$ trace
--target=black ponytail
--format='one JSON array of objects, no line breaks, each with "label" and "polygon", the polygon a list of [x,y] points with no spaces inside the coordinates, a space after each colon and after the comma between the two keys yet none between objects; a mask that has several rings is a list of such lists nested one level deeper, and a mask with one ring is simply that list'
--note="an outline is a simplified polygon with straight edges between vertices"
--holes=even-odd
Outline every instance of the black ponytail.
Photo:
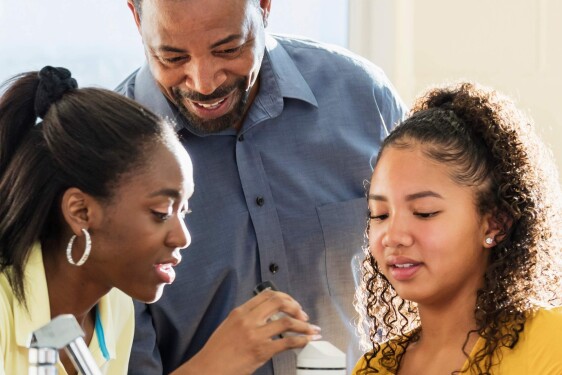
[{"label": "black ponytail", "polygon": [[155,115],[131,100],[108,90],[89,88],[79,89],[67,69],[47,67],[40,71],[22,74],[7,82],[7,88],[0,100],[0,271],[6,275],[17,299],[25,305],[24,268],[32,246],[38,241],[56,240],[61,238],[65,224],[60,212],[60,202],[63,192],[74,186],[103,201],[110,201],[114,190],[124,175],[138,172],[145,165],[152,146],[174,136],[170,126]]},{"label": "black ponytail", "polygon": [[34,127],[36,120],[34,108],[34,97],[39,81],[34,73],[25,73],[14,77],[3,84],[0,88],[0,92],[5,92],[0,99],[0,177],[3,176],[6,169],[15,152],[28,132]]}]

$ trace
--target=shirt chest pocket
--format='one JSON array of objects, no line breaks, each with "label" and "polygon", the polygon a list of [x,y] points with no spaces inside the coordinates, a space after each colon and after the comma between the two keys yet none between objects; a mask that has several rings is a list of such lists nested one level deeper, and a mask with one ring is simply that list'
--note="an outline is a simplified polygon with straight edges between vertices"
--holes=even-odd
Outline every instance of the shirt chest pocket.
[{"label": "shirt chest pocket", "polygon": [[353,297],[355,290],[355,285],[360,276],[359,266],[364,257],[362,247],[366,244],[365,235],[367,212],[367,202],[365,196],[347,201],[339,202],[317,207],[317,211],[322,229],[325,246],[326,278],[330,294],[334,296],[343,296],[347,298]]}]

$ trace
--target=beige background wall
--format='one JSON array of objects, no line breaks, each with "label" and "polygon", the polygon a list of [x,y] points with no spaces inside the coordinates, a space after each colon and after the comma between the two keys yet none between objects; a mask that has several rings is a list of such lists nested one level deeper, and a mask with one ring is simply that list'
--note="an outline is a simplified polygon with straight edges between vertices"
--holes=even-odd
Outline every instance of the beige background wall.
[{"label": "beige background wall", "polygon": [[411,104],[412,98],[430,84],[462,79],[470,79],[496,88],[516,99],[519,107],[534,119],[540,134],[553,150],[560,170],[562,163],[562,57],[562,1],[558,0],[350,0],[350,49],[368,58],[383,68],[407,104]]}]

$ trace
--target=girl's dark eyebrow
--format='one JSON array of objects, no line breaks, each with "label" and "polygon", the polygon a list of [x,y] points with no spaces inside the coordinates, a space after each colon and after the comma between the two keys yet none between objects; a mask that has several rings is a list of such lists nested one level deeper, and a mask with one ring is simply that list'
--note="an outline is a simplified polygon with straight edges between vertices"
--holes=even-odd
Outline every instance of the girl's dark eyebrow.
[{"label": "girl's dark eyebrow", "polygon": [[[443,197],[439,194],[433,191],[423,191],[407,195],[406,197],[406,201],[410,201],[422,198],[429,197],[433,197],[441,199],[443,199]],[[369,200],[383,201],[387,202],[387,198],[385,196],[374,194],[369,194],[368,197]]]},{"label": "girl's dark eyebrow", "polygon": [[409,201],[422,198],[429,197],[433,197],[437,198],[442,199],[444,198],[439,194],[433,191],[427,190],[429,191],[424,191],[416,193],[411,194],[406,196],[406,201]]}]

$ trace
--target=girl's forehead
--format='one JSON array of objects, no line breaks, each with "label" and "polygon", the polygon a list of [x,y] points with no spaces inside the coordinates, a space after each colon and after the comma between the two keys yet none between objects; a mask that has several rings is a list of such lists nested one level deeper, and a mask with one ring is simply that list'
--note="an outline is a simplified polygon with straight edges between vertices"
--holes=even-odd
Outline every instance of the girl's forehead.
[{"label": "girl's forehead", "polygon": [[424,145],[417,144],[410,147],[387,147],[381,155],[372,175],[369,190],[370,194],[404,197],[424,191],[430,191],[437,192],[443,196],[454,196],[460,193],[460,190],[467,191],[472,195],[475,191],[472,187],[459,184],[454,178],[454,164],[437,161],[426,154]]}]

